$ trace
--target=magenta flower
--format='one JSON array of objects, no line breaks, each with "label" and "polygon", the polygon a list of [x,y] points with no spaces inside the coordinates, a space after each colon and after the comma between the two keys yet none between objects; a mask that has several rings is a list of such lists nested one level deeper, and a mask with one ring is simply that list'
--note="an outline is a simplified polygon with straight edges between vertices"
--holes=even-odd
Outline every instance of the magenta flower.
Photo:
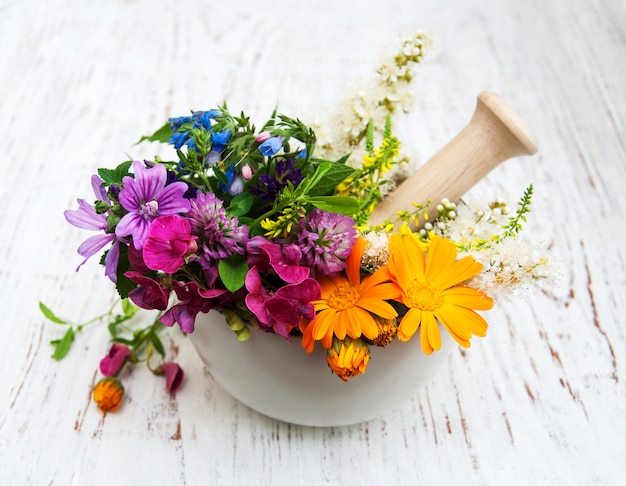
[{"label": "magenta flower", "polygon": [[272,296],[272,295],[263,285],[260,274],[256,266],[253,266],[246,275],[245,282],[245,287],[249,293],[245,297],[246,307],[252,312],[253,312],[260,322],[262,324],[267,327],[272,327],[272,323],[267,312],[266,303]]},{"label": "magenta flower", "polygon": [[280,245],[267,240],[258,244],[258,248],[265,252],[268,256],[270,265],[279,277],[287,283],[298,283],[302,281],[310,275],[310,269],[299,264],[302,262],[302,253],[300,249],[297,245],[290,244],[286,245]]},{"label": "magenta flower", "polygon": [[170,327],[178,323],[182,331],[186,333],[193,332],[195,325],[195,318],[199,312],[205,313],[212,309],[219,301],[219,297],[228,291],[224,289],[214,289],[204,290],[195,282],[184,282],[172,281],[173,288],[180,302],[168,310],[161,316],[160,322]]},{"label": "magenta flower", "polygon": [[138,286],[130,291],[128,295],[132,302],[144,309],[151,310],[156,309],[161,310],[165,310],[168,305],[170,290],[161,286],[158,282],[137,272],[127,272],[123,274]]},{"label": "magenta flower", "polygon": [[[97,253],[108,244],[113,243],[105,258],[105,275],[114,282],[118,281],[116,273],[119,260],[119,241],[114,233],[108,231],[107,212],[100,214],[96,212],[95,207],[90,205],[83,199],[77,199],[79,207],[77,210],[65,210],[64,215],[66,220],[75,227],[95,231],[104,231],[104,233],[90,237],[79,246],[77,252],[85,259],[78,265],[76,272],[89,258]],[[110,202],[102,185],[102,179],[96,175],[93,175],[91,181],[93,190],[96,198],[110,205]]]},{"label": "magenta flower", "polygon": [[156,218],[150,226],[147,239],[143,248],[143,260],[148,268],[172,274],[179,270],[184,263],[184,257],[196,252],[198,248],[196,242],[197,236],[191,236],[191,227],[189,221],[177,215],[169,215]]},{"label": "magenta flower", "polygon": [[258,269],[253,266],[246,275],[245,284],[248,293],[245,298],[246,307],[255,314],[264,329],[270,329],[288,339],[290,330],[299,324],[302,317],[313,319],[316,315],[311,301],[321,298],[321,289],[319,284],[315,279],[307,278],[296,284],[292,284],[281,287],[273,294],[265,288]]},{"label": "magenta flower", "polygon": [[294,327],[298,325],[302,317],[311,320],[315,317],[315,312],[312,301],[321,298],[321,288],[319,284],[315,279],[308,278],[297,284],[293,284],[280,287],[272,297],[265,304],[268,316],[274,321],[273,326],[274,332],[288,338],[289,331]]},{"label": "magenta flower", "polygon": [[188,188],[184,182],[177,181],[167,185],[167,172],[165,166],[158,164],[148,170],[141,162],[135,161],[133,164],[134,178],[129,176],[124,177],[122,181],[123,187],[119,194],[119,201],[123,208],[129,211],[117,224],[115,232],[118,237],[132,235],[133,244],[137,249],[141,250],[148,236],[148,232],[151,222],[159,216],[189,212],[190,202],[183,197]]},{"label": "magenta flower", "polygon": [[130,358],[132,353],[129,347],[125,345],[117,343],[114,343],[107,354],[100,362],[100,370],[103,375],[107,377],[112,377],[116,376],[126,360]]},{"label": "magenta flower", "polygon": [[184,372],[182,368],[176,363],[172,362],[164,362],[160,367],[160,372],[165,374],[166,384],[166,391],[173,393],[179,389],[182,383],[184,376]]},{"label": "magenta flower", "polygon": [[300,220],[300,231],[298,237],[298,244],[302,254],[303,264],[314,269],[322,275],[331,275],[346,268],[346,261],[350,254],[356,238],[356,232],[354,228],[354,221],[351,217],[315,209],[304,219]]}]

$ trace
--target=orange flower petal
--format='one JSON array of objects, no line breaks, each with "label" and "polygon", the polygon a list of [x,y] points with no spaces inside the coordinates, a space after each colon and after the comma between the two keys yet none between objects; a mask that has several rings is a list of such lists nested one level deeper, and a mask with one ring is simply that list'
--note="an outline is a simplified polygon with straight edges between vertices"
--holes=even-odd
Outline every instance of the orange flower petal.
[{"label": "orange flower petal", "polygon": [[433,280],[444,289],[458,284],[478,274],[482,270],[483,266],[480,262],[475,261],[471,256],[467,256],[454,262],[446,268],[441,270],[441,271]]},{"label": "orange flower petal", "polygon": [[444,302],[471,309],[480,310],[490,310],[493,306],[493,299],[488,296],[483,292],[470,287],[457,286],[446,290],[442,292],[444,296]]},{"label": "orange flower petal", "polygon": [[400,322],[397,333],[398,338],[402,341],[408,341],[415,333],[421,322],[422,316],[422,310],[415,308],[410,308],[404,316]]},{"label": "orange flower petal", "polygon": [[450,240],[442,238],[438,236],[433,236],[431,242],[426,260],[426,267],[424,273],[425,280],[435,281],[439,282],[437,278],[441,273],[446,271],[454,262],[456,258],[457,252],[455,245]]}]

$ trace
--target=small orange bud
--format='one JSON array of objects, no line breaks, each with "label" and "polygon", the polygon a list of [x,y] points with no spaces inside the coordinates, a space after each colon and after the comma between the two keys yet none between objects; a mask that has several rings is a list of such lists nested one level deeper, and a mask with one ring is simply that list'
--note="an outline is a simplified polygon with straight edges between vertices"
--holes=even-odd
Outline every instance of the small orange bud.
[{"label": "small orange bud", "polygon": [[93,393],[93,397],[98,407],[103,413],[115,411],[119,406],[121,404],[124,392],[124,388],[121,382],[117,378],[111,377],[105,377],[98,382],[94,388]]},{"label": "small orange bud", "polygon": [[333,337],[333,343],[331,348],[327,350],[327,361],[329,366],[336,375],[344,381],[359,374],[365,373],[370,357],[369,347],[366,343],[359,339],[352,339],[347,337],[342,341]]}]

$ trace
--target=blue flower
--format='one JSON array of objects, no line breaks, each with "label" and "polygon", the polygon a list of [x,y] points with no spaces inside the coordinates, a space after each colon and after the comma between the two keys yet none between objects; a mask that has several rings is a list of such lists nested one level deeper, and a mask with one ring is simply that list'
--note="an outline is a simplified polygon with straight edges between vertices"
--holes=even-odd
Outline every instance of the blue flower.
[{"label": "blue flower", "polygon": [[170,125],[171,131],[176,132],[183,124],[188,123],[192,121],[192,117],[190,116],[182,116],[184,117],[179,117],[169,118],[168,121]]},{"label": "blue flower", "polygon": [[226,171],[225,173],[228,183],[219,183],[219,188],[225,192],[227,192],[233,196],[239,194],[243,191],[243,181],[242,177],[236,174],[235,166],[231,165]]},{"label": "blue flower", "polygon": [[228,128],[220,132],[211,132],[212,149],[217,151],[221,151],[224,147],[227,142],[230,138],[231,132]]},{"label": "blue flower", "polygon": [[265,156],[271,156],[276,154],[282,147],[285,137],[279,136],[275,136],[277,137],[272,137],[263,142],[259,147],[260,152]]},{"label": "blue flower", "polygon": [[190,139],[188,131],[182,132],[177,132],[172,135],[169,140],[170,144],[174,145],[174,148],[178,150],[182,148],[183,145],[187,144]]},{"label": "blue flower", "polygon": [[217,110],[210,110],[208,111],[198,111],[193,113],[194,128],[204,128],[209,131],[211,127],[211,120],[221,113]]}]

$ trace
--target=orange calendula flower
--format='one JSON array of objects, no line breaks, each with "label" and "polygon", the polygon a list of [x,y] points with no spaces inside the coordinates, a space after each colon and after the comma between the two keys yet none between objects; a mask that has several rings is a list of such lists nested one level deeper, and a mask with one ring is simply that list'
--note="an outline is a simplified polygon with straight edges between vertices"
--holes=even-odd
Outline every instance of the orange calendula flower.
[{"label": "orange calendula flower", "polygon": [[457,285],[482,271],[482,265],[470,256],[457,260],[457,251],[455,245],[449,240],[434,235],[426,257],[413,235],[394,234],[390,239],[389,244],[390,255],[388,266],[394,280],[402,290],[401,302],[409,309],[401,320],[397,332],[398,338],[403,341],[409,340],[419,328],[422,348],[427,355],[441,348],[441,338],[438,322],[442,325],[461,346],[469,348],[471,335],[485,337],[488,324],[475,310],[487,310],[493,308],[493,300],[483,292],[470,287]]},{"label": "orange calendula flower", "polygon": [[380,332],[373,315],[386,319],[395,319],[397,312],[387,300],[399,299],[401,290],[391,280],[391,275],[387,267],[383,266],[361,280],[361,258],[368,243],[360,236],[353,247],[345,272],[340,272],[331,277],[320,278],[321,298],[312,302],[317,315],[311,322],[303,321],[300,328],[303,332],[302,345],[311,353],[315,341],[319,341],[328,350],[332,345],[334,336],[341,340],[348,336],[354,339],[364,336],[374,341]]},{"label": "orange calendula flower", "polygon": [[359,374],[365,373],[370,357],[369,346],[359,339],[355,340],[348,337],[342,341],[334,338],[332,347],[327,350],[327,361],[329,366],[336,375],[344,381]]},{"label": "orange calendula flower", "polygon": [[98,382],[94,388],[93,393],[93,397],[98,407],[103,413],[115,411],[121,403],[124,392],[124,388],[121,382],[117,378],[111,377],[105,377]]}]

